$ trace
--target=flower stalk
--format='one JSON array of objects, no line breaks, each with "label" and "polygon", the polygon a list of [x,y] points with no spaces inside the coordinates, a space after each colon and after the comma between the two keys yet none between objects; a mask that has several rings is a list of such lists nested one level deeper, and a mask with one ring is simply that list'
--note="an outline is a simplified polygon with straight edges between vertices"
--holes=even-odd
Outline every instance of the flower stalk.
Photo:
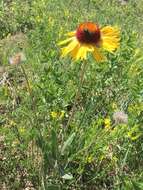
[{"label": "flower stalk", "polygon": [[66,129],[67,127],[68,129],[68,127],[72,121],[73,118],[76,110],[76,105],[80,96],[81,89],[83,85],[85,72],[86,70],[87,62],[88,61],[84,60],[82,65],[81,66],[80,79],[79,83],[80,85],[76,92],[75,98],[71,111],[69,119],[67,123]]}]

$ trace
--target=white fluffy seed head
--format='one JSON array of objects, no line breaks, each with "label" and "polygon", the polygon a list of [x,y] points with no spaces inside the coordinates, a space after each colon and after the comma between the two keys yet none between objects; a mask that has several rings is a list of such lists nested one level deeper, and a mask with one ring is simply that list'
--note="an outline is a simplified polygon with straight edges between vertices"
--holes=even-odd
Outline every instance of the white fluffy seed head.
[{"label": "white fluffy seed head", "polygon": [[20,53],[17,53],[11,57],[9,59],[9,63],[12,65],[18,65],[23,62],[26,61],[26,58],[23,52],[18,52]]},{"label": "white fluffy seed head", "polygon": [[128,122],[128,115],[123,112],[125,111],[116,111],[115,113],[114,111],[113,118],[114,122],[115,120],[115,124],[127,124]]}]

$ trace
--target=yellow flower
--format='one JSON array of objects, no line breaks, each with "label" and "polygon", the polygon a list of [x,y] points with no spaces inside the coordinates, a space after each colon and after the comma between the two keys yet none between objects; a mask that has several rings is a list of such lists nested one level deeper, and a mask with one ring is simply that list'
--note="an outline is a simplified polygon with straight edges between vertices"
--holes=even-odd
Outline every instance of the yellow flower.
[{"label": "yellow flower", "polygon": [[112,109],[116,110],[118,107],[116,103],[114,101],[112,104]]},{"label": "yellow flower", "polygon": [[111,129],[111,122],[110,118],[105,118],[104,121],[105,128],[109,129],[110,127]]},{"label": "yellow flower", "polygon": [[25,133],[25,131],[26,131],[24,127],[20,127],[22,128],[19,128],[19,132],[21,133]]},{"label": "yellow flower", "polygon": [[83,23],[79,25],[75,31],[67,33],[68,38],[65,40],[60,42],[59,45],[66,45],[67,43],[67,46],[62,48],[62,57],[67,56],[65,55],[70,54],[71,57],[76,60],[83,60],[87,58],[87,53],[90,52],[92,53],[96,61],[105,61],[106,59],[106,57],[102,54],[102,50],[106,50],[109,52],[113,53],[113,51],[119,47],[119,39],[120,41],[119,33],[119,29],[114,27],[108,26],[101,28],[96,24],[91,22],[86,22],[88,23]]},{"label": "yellow flower", "polygon": [[94,159],[93,160],[93,156],[88,156],[86,160],[88,164],[89,163],[92,163]]},{"label": "yellow flower", "polygon": [[51,113],[51,117],[54,119],[59,118],[57,119],[62,119],[64,117],[65,113],[65,111],[61,110],[63,111],[58,112],[52,111]]},{"label": "yellow flower", "polygon": [[136,125],[135,126],[131,128],[129,132],[128,131],[127,135],[132,141],[137,140],[141,135],[141,131],[140,133],[139,127],[140,126]]},{"label": "yellow flower", "polygon": [[141,135],[142,134],[133,135],[133,133],[132,132],[128,132],[127,135],[132,141],[137,140]]},{"label": "yellow flower", "polygon": [[58,117],[58,113],[54,111],[52,111],[51,114],[52,118],[57,118]]},{"label": "yellow flower", "polygon": [[64,117],[65,113],[66,112],[62,110],[60,113],[60,118],[62,119]]}]

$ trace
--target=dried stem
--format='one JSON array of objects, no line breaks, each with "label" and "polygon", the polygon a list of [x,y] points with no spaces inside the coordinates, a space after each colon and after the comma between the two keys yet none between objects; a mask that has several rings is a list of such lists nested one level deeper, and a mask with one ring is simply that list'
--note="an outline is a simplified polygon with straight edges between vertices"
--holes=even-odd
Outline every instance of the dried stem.
[{"label": "dried stem", "polygon": [[32,97],[30,84],[29,83],[28,77],[24,68],[22,64],[21,67],[23,73],[26,80],[27,86],[28,91],[30,96]]}]

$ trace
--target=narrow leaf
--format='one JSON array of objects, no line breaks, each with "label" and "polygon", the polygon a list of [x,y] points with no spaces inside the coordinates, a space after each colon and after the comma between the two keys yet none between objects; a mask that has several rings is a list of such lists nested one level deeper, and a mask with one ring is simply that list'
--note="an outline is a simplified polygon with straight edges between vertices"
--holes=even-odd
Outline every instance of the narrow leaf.
[{"label": "narrow leaf", "polygon": [[61,154],[63,155],[64,154],[66,149],[69,147],[70,147],[71,144],[75,136],[75,131],[74,134],[73,132],[71,136],[69,136],[69,137],[64,143],[64,144],[61,150]]}]

